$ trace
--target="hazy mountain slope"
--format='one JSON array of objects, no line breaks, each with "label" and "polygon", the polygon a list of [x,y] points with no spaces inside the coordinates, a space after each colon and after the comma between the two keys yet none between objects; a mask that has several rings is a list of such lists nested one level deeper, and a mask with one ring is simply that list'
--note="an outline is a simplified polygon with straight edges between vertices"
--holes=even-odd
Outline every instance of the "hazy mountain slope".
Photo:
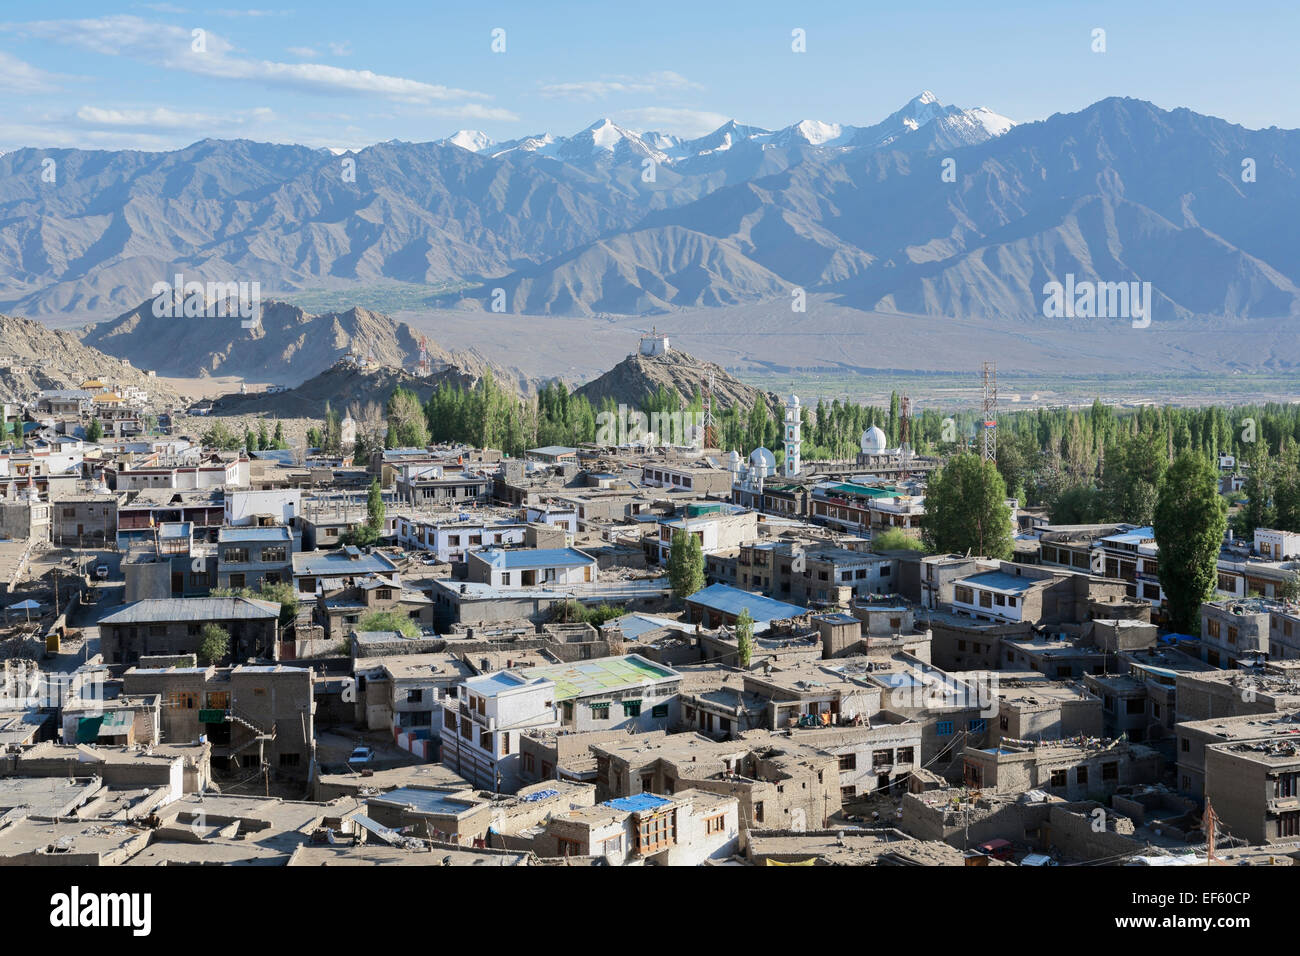
[{"label": "hazy mountain slope", "polygon": [[0,401],[22,403],[31,400],[34,392],[43,389],[79,388],[87,379],[96,378],[109,384],[136,385],[146,390],[152,405],[159,408],[181,403],[175,391],[140,368],[85,345],[71,331],[50,329],[42,323],[23,318],[0,315]]},{"label": "hazy mountain slope", "polygon": [[[86,329],[82,340],[88,345],[168,376],[233,375],[252,380],[297,385],[329,368],[351,350],[389,368],[414,367],[420,355],[419,337],[407,324],[395,322],[388,316],[359,308],[317,315],[278,301],[263,303],[260,327],[245,330],[236,318],[168,318],[155,316],[149,301],[115,319]],[[426,340],[426,350],[433,369],[455,367],[475,376],[489,372],[512,387],[528,387],[516,373],[494,366],[471,353],[452,353]]]},{"label": "hazy mountain slope", "polygon": [[338,363],[287,392],[273,393],[230,394],[213,402],[212,415],[266,414],[281,418],[324,418],[326,402],[341,414],[351,411],[359,420],[380,417],[384,405],[398,386],[416,392],[422,401],[427,401],[433,390],[442,385],[453,385],[465,389],[473,387],[480,378],[455,367],[444,368],[429,376],[418,377],[403,369],[383,368],[366,370],[350,363]]}]

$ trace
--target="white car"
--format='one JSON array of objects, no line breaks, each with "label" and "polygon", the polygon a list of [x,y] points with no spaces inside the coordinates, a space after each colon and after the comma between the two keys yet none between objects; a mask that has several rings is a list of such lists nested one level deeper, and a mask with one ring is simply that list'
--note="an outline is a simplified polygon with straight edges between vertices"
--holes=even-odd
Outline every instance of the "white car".
[{"label": "white car", "polygon": [[373,750],[367,746],[358,746],[352,752],[348,760],[349,767],[356,769],[368,765],[374,758],[375,754]]}]

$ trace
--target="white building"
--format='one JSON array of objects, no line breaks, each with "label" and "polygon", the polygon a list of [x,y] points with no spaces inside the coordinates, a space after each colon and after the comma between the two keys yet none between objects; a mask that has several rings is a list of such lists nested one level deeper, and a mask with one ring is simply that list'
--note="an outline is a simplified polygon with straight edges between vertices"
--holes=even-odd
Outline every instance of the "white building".
[{"label": "white building", "polygon": [[442,700],[441,763],[459,774],[478,788],[512,792],[520,786],[520,733],[559,726],[554,681],[542,678],[530,678],[512,671],[502,671],[471,678],[459,686],[457,695]]},{"label": "white building", "polygon": [[493,548],[471,553],[467,556],[468,580],[497,587],[561,586],[594,583],[598,575],[596,558],[574,548],[501,550]]}]

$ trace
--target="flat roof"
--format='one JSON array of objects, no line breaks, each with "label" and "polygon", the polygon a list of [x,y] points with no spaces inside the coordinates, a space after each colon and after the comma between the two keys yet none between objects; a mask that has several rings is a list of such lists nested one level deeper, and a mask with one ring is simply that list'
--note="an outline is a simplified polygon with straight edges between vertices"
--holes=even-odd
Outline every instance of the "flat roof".
[{"label": "flat roof", "polygon": [[1020,593],[1028,590],[1036,584],[1051,579],[1029,578],[1000,571],[989,571],[963,578],[956,583],[1005,592]]},{"label": "flat roof", "polygon": [[530,668],[523,672],[528,678],[549,680],[555,683],[557,701],[614,692],[654,682],[681,678],[679,673],[663,665],[654,664],[637,654],[618,657],[601,658],[571,663]]},{"label": "flat roof", "polygon": [[220,543],[242,541],[259,541],[282,542],[291,540],[291,534],[288,528],[284,526],[240,526],[236,527],[224,527],[220,529],[218,539]]},{"label": "flat roof", "polygon": [[464,791],[457,793],[411,787],[402,787],[382,794],[366,797],[367,801],[409,806],[421,812],[451,815],[456,815],[483,805],[482,801],[472,798],[467,798]]},{"label": "flat roof", "polygon": [[530,681],[509,671],[501,671],[496,673],[477,676],[465,681],[465,686],[474,693],[486,697],[491,697],[503,692],[526,686]]},{"label": "flat roof", "polygon": [[595,559],[574,548],[536,549],[500,549],[492,548],[473,553],[475,557],[493,567],[510,570],[552,567],[579,567],[595,563]]}]

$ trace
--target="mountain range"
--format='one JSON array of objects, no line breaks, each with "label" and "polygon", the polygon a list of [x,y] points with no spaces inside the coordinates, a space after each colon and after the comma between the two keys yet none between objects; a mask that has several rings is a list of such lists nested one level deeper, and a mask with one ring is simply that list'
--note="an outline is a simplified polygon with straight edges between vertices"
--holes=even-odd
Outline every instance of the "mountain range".
[{"label": "mountain range", "polygon": [[[947,107],[925,92],[879,123],[861,126],[805,121],[774,131],[732,122],[695,139],[630,130],[604,119],[571,136],[539,135],[500,144],[469,130],[437,143],[383,143],[346,155],[298,146],[208,140],[168,153],[22,149],[0,157],[0,311],[103,319],[136,308],[159,280],[259,281],[268,295],[306,289],[349,290],[384,281],[460,287],[429,301],[430,306],[558,315],[648,314],[818,295],[855,310],[1067,328],[1083,320],[1046,317],[1043,291],[1047,282],[1150,282],[1155,322],[1282,319],[1300,310],[1300,130],[1251,130],[1185,109],[1165,110],[1137,99],[1112,98],[1037,122],[1015,124],[990,110]],[[40,176],[48,158],[56,160],[57,181]],[[815,332],[817,317],[808,313],[793,321]]]}]

